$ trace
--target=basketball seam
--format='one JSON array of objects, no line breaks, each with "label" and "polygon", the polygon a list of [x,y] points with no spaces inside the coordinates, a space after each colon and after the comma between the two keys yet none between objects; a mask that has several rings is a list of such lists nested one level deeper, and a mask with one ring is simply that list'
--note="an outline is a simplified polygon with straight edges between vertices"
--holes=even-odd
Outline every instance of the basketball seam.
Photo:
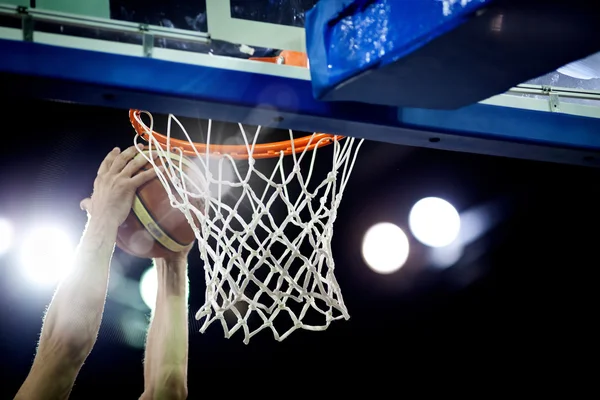
[{"label": "basketball seam", "polygon": [[152,220],[163,233],[174,242],[178,245],[182,247],[186,247],[187,245],[180,242],[167,233],[167,232],[161,225],[149,209],[144,201],[142,197],[136,194],[136,196],[139,200],[141,204],[144,208]]},{"label": "basketball seam", "polygon": [[[136,195],[136,199],[149,217],[151,221],[158,229],[162,233],[161,237],[157,237],[148,226],[137,213],[134,207],[133,212],[136,219],[141,225],[155,240],[155,242],[165,249],[170,251],[177,252],[184,250],[187,245],[181,243],[170,235],[161,225],[150,211],[143,199],[138,193],[153,181],[152,180],[145,183],[137,189]],[[169,157],[177,161],[182,160],[185,166],[190,167],[188,160],[184,156],[183,158],[176,154],[170,153]],[[140,173],[145,170],[145,167],[141,167],[137,173]],[[168,241],[171,241],[173,246],[168,245]],[[162,242],[164,238],[165,240],[167,243]],[[141,156],[139,153],[136,157]]]},{"label": "basketball seam", "polygon": [[[140,217],[134,209],[134,213],[136,217],[144,227],[150,233],[154,239],[164,247],[169,250],[175,252],[179,252],[185,249],[186,245],[181,243],[176,240],[170,235],[167,232],[158,222],[155,217],[149,210],[143,200],[140,196],[136,194],[136,198],[145,211],[156,226],[164,235],[164,241],[162,238],[158,237],[149,229],[147,225]],[[174,246],[171,246],[168,242],[169,240],[172,241]]]},{"label": "basketball seam", "polygon": [[[154,236],[151,236],[155,239],[155,243],[165,250],[169,251],[173,251],[172,250],[166,247],[159,241],[154,238]],[[141,227],[145,229],[144,223],[141,220],[138,215],[134,212],[133,213],[133,214],[137,221],[140,223]],[[126,246],[126,249],[135,254],[129,246],[130,245],[126,244],[125,243],[121,238],[122,246]]]}]

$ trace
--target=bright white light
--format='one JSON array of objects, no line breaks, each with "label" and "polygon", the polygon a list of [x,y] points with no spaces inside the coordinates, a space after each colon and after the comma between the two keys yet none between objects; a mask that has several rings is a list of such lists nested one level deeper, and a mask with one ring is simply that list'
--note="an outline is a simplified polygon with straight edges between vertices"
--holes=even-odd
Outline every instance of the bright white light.
[{"label": "bright white light", "polygon": [[[139,289],[142,299],[146,305],[150,310],[154,310],[156,302],[157,293],[158,285],[158,280],[157,271],[155,266],[150,266],[142,275],[140,279]],[[186,287],[186,295],[189,300],[189,291]]]},{"label": "bright white light", "polygon": [[449,245],[458,237],[460,230],[460,217],[456,209],[448,202],[443,199],[432,197],[422,199],[416,203],[410,211],[409,220],[409,226],[413,234],[419,241],[428,246],[433,247],[444,247]]},{"label": "bright white light", "polygon": [[[237,183],[239,180],[236,175],[236,170],[238,166],[233,159],[210,157],[208,161],[208,170],[212,176],[212,179],[209,185],[209,190],[212,197],[218,197],[219,189],[220,186],[221,196],[225,196],[232,188],[231,184],[219,184],[215,182],[228,182]],[[236,135],[225,141],[225,145],[239,145],[244,144],[243,138],[239,135]],[[204,171],[205,167],[200,166],[200,171]],[[198,162],[197,165],[202,165]]]},{"label": "bright white light", "polygon": [[0,256],[6,253],[10,248],[12,244],[13,240],[13,228],[10,222],[6,219],[0,218]]},{"label": "bright white light", "polygon": [[400,269],[405,263],[409,254],[409,242],[407,237],[401,228],[391,223],[380,223],[371,227],[366,233],[363,239],[362,248],[363,257],[368,266],[377,273],[384,274],[390,274]]},{"label": "bright white light", "polygon": [[75,247],[66,233],[60,229],[55,227],[41,227],[32,231],[22,244],[20,252],[20,257],[24,274],[32,281],[40,284],[49,285],[55,284],[67,275],[72,270]]},{"label": "bright white light", "polygon": [[449,245],[442,247],[434,247],[430,248],[429,257],[429,261],[434,267],[442,269],[449,267],[455,264],[460,260],[463,255],[464,251],[464,247],[459,240],[456,240]]},{"label": "bright white light", "polygon": [[149,309],[153,310],[155,307],[158,283],[156,267],[152,266],[144,272],[140,280],[140,284],[139,288],[142,299]]}]

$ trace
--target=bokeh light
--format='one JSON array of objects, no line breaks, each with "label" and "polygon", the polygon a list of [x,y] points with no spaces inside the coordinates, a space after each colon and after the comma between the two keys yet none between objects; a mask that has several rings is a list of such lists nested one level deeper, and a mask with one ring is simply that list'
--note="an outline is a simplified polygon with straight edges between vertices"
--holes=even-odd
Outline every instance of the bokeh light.
[{"label": "bokeh light", "polygon": [[54,285],[66,276],[71,270],[73,266],[75,247],[68,234],[63,230],[57,227],[49,226],[34,228],[21,244],[20,251],[20,258],[22,270],[25,276],[31,281],[43,285]]},{"label": "bokeh light", "polygon": [[155,306],[158,285],[157,272],[156,268],[152,266],[145,271],[142,275],[140,280],[140,284],[139,288],[142,299],[149,309],[153,310]]},{"label": "bokeh light", "polygon": [[13,227],[9,220],[0,217],[0,256],[8,252],[12,245],[13,241],[13,236],[14,232]]},{"label": "bokeh light", "polygon": [[362,251],[363,257],[368,266],[374,271],[381,274],[390,274],[397,271],[406,263],[409,253],[409,242],[407,237],[401,228],[394,224],[385,222],[377,224],[371,227],[364,235],[362,246]]},{"label": "bokeh light", "polygon": [[417,240],[426,245],[432,247],[444,247],[449,245],[458,238],[460,230],[460,216],[457,210],[448,202],[440,198],[433,197],[429,197],[419,200],[412,208],[409,215],[409,226],[411,231]]},{"label": "bokeh light", "polygon": [[[140,279],[139,287],[140,295],[142,299],[148,308],[153,311],[155,307],[158,285],[158,281],[157,270],[154,265],[145,270]],[[186,290],[186,295],[189,300],[189,290]]]}]

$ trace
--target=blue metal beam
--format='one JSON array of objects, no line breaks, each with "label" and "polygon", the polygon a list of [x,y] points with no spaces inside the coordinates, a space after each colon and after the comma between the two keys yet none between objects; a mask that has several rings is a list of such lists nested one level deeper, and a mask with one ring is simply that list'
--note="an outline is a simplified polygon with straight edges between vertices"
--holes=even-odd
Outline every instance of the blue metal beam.
[{"label": "blue metal beam", "polygon": [[356,103],[321,102],[314,99],[310,81],[164,61],[148,58],[119,55],[16,41],[0,40],[0,82],[4,97],[25,96],[120,108],[141,108],[151,112],[220,120],[309,131],[330,132],[398,144],[573,164],[600,166],[600,119],[478,104],[455,111],[407,109]]}]

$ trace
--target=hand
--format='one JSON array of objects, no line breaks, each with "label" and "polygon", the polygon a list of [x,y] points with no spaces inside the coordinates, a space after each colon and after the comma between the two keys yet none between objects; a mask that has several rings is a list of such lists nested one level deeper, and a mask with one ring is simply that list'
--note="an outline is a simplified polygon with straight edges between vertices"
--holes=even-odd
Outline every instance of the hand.
[{"label": "hand", "polygon": [[[178,253],[174,253],[167,257],[154,259],[154,265],[156,266],[159,286],[158,291],[167,294],[167,295],[184,296],[188,289],[187,269],[188,265],[188,259],[189,253],[193,246],[193,243],[183,251]],[[160,302],[160,296],[158,296],[156,301]]]},{"label": "hand", "polygon": [[117,148],[113,149],[106,157],[100,166],[94,184],[94,188],[92,196],[83,200],[80,205],[83,210],[87,211],[89,218],[98,218],[114,222],[119,226],[124,222],[130,212],[136,191],[140,186],[154,178],[156,174],[154,168],[147,170],[135,175],[148,161],[143,156],[135,157],[139,152],[137,147],[133,146],[122,152]]}]

